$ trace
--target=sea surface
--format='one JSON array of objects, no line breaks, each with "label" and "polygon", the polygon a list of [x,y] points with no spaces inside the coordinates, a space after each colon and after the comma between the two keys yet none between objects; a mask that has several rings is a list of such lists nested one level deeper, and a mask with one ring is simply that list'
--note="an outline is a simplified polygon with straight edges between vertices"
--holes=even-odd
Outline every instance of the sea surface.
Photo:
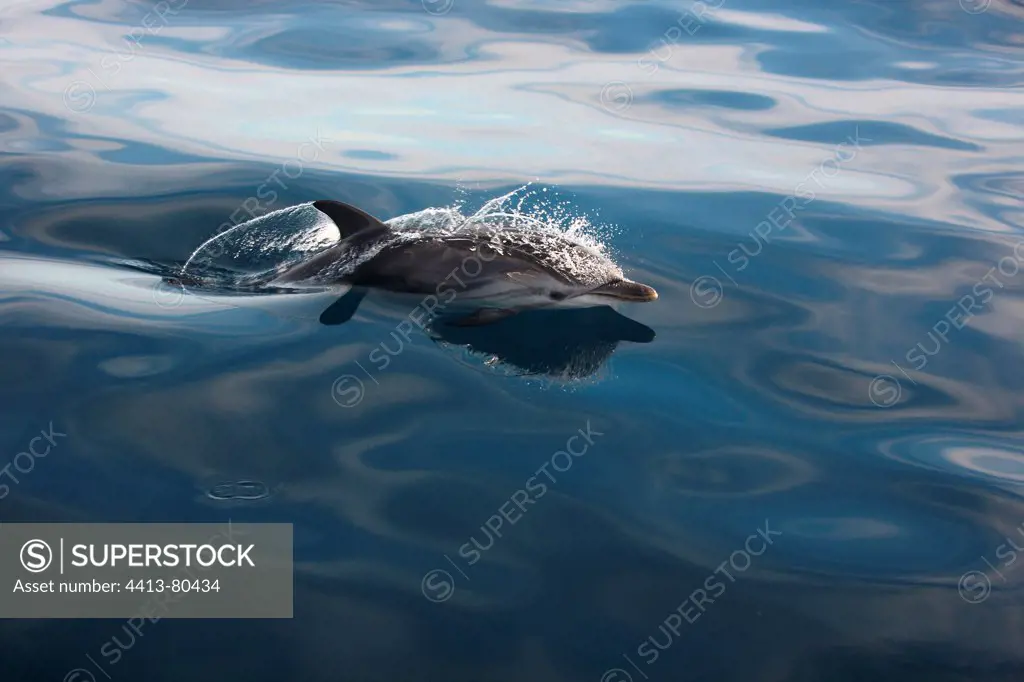
[{"label": "sea surface", "polygon": [[[1020,682],[1024,675],[1024,5],[1020,0],[317,0],[0,0],[0,522],[289,523],[293,529],[292,619],[0,619],[0,678],[5,682],[557,681],[562,682]],[[288,233],[287,208],[319,199],[343,200],[395,225],[498,211],[605,249],[630,278],[658,289],[657,302],[570,311],[534,311],[481,327],[434,328],[408,299],[373,291],[348,309],[312,295],[235,295],[186,287],[168,275],[188,262],[213,267],[199,247],[230,229],[233,243],[214,255],[256,270],[321,245],[325,235]]]}]

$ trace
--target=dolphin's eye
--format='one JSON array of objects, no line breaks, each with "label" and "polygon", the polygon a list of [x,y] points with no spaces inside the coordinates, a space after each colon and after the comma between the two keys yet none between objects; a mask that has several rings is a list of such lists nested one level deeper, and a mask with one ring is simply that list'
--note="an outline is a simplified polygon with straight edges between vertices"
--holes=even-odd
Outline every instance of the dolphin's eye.
[{"label": "dolphin's eye", "polygon": [[556,291],[550,291],[549,296],[552,300],[559,301],[566,299],[566,294],[562,292]]}]

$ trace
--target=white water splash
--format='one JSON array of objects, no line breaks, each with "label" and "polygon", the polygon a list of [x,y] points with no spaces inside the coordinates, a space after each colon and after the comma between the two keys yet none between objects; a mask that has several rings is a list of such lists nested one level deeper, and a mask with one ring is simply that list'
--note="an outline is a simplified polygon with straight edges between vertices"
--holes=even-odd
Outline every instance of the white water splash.
[{"label": "white water splash", "polygon": [[442,238],[463,236],[486,239],[487,246],[498,253],[528,252],[549,266],[585,284],[596,284],[623,277],[622,271],[612,260],[597,230],[587,217],[577,213],[566,203],[559,204],[544,200],[547,190],[529,191],[529,184],[488,201],[472,215],[463,215],[460,203],[447,208],[433,208],[388,220],[387,224],[395,229],[395,239],[389,245],[403,240],[412,241],[434,237]]},{"label": "white water splash", "polygon": [[334,222],[308,202],[275,211],[232,227],[208,239],[191,254],[183,268],[183,273],[214,283],[243,285],[264,280],[276,272],[287,269],[340,240],[340,233]]},{"label": "white water splash", "polygon": [[[591,285],[622,277],[622,271],[612,261],[599,232],[586,216],[579,215],[567,202],[557,203],[546,196],[547,190],[531,190],[528,184],[490,200],[470,215],[463,214],[463,201],[447,207],[433,207],[384,221],[394,231],[390,237],[372,244],[362,251],[348,253],[323,274],[331,278],[343,277],[387,247],[417,240],[463,236],[486,240],[487,247],[499,253],[527,252],[551,267],[584,284]],[[338,241],[341,235],[333,222],[309,202],[276,211],[228,229],[203,243],[189,258],[184,269],[186,273],[212,283],[246,286],[266,281]]]}]

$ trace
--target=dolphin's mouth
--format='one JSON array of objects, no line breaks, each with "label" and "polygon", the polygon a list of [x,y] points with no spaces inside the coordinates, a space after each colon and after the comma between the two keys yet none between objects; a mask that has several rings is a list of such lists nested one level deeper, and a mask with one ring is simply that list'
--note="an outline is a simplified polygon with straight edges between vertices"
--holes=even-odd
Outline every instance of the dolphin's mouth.
[{"label": "dolphin's mouth", "polygon": [[637,302],[647,302],[656,300],[658,296],[656,290],[649,286],[628,280],[619,280],[601,285],[589,291],[588,294],[592,295],[605,296],[619,300]]}]

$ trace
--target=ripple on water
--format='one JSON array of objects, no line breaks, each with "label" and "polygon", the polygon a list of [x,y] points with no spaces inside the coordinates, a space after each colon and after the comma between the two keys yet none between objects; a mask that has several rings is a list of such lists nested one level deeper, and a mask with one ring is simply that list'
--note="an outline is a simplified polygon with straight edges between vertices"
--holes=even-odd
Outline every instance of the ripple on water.
[{"label": "ripple on water", "polygon": [[134,378],[150,376],[167,372],[175,366],[177,359],[169,355],[153,355],[151,356],[122,356],[108,359],[99,363],[99,368],[110,376],[125,378]]},{"label": "ripple on water", "polygon": [[730,447],[692,453],[670,453],[663,455],[652,463],[655,473],[656,485],[669,489],[674,494],[700,498],[736,499],[772,494],[794,489],[809,483],[816,477],[815,468],[805,459],[787,452],[761,447]]},{"label": "ripple on water", "polygon": [[982,478],[996,483],[1011,484],[1015,486],[1024,485],[1024,446],[1016,446],[1006,439],[999,439],[981,434],[952,433],[941,435],[918,435],[889,440],[881,444],[880,449],[888,457],[914,466],[961,476]]}]

